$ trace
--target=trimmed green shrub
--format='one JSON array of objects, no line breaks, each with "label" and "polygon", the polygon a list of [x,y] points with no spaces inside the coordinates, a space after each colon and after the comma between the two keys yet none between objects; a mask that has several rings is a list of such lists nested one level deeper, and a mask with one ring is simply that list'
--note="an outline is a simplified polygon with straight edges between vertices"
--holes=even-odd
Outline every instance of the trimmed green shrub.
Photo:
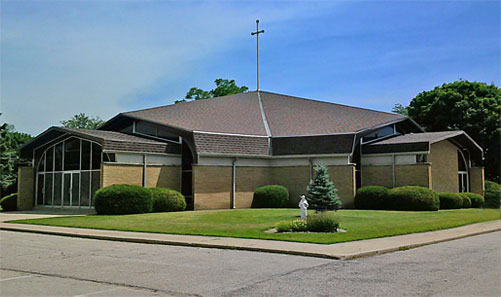
[{"label": "trimmed green shrub", "polygon": [[471,208],[472,203],[469,197],[465,195],[460,195],[462,199],[462,208]]},{"label": "trimmed green shrub", "polygon": [[322,165],[316,165],[314,169],[315,173],[314,177],[310,181],[307,187],[307,192],[306,197],[309,204],[310,208],[321,211],[324,210],[336,210],[342,207],[342,203],[337,195],[337,190],[332,182],[330,181],[327,167]]},{"label": "trimmed green shrub", "polygon": [[383,186],[366,186],[358,189],[354,201],[354,205],[356,209],[386,209],[388,202],[388,195],[389,189]]},{"label": "trimmed green shrub", "polygon": [[284,187],[279,185],[269,185],[258,188],[253,195],[253,200],[251,206],[253,208],[286,208],[289,204],[289,194],[288,189]]},{"label": "trimmed green shrub", "polygon": [[487,208],[500,208],[501,206],[501,185],[491,181],[485,181],[485,200],[484,207]]},{"label": "trimmed green shrub", "polygon": [[153,197],[153,212],[165,212],[182,211],[186,209],[186,203],[185,198],[182,194],[177,191],[171,189],[163,188],[151,188],[152,193]]},{"label": "trimmed green shrub", "polygon": [[440,201],[440,209],[458,209],[463,207],[463,198],[459,193],[445,192],[439,192],[436,194],[438,194]]},{"label": "trimmed green shrub", "polygon": [[294,219],[296,220],[288,221],[282,221],[280,222],[275,226],[278,232],[304,232],[308,230],[307,226],[307,222],[301,219]]},{"label": "trimmed green shrub", "polygon": [[416,211],[437,211],[440,205],[440,201],[438,195],[430,189],[422,187],[416,186],[405,186],[392,189],[389,192],[389,209],[395,210]]},{"label": "trimmed green shrub", "polygon": [[467,193],[461,193],[461,194],[464,198],[465,196],[469,198],[471,202],[471,207],[474,208],[482,208],[484,204],[484,197],[478,194],[469,192],[465,192]]},{"label": "trimmed green shrub", "polygon": [[17,210],[17,193],[13,193],[13,194],[8,195],[0,199],[0,206],[1,206],[3,211],[13,211]]},{"label": "trimmed green shrub", "polygon": [[315,232],[337,232],[337,228],[339,227],[339,217],[335,213],[331,212],[327,212],[323,211],[324,212],[318,212],[312,215],[307,217],[307,225],[308,231]]},{"label": "trimmed green shrub", "polygon": [[95,210],[100,215],[110,215],[133,214],[151,212],[153,203],[152,192],[150,189],[134,185],[115,184],[98,190],[95,195]]}]

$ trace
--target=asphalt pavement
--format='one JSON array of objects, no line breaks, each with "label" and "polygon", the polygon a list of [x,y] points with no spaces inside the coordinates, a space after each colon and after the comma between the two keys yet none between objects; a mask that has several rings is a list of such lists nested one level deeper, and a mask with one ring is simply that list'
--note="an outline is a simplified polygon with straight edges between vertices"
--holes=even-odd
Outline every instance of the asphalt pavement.
[{"label": "asphalt pavement", "polygon": [[501,296],[501,232],[490,233],[372,257],[344,261],[269,253],[133,243],[66,237],[18,232],[0,231],[0,296],[7,296]]}]

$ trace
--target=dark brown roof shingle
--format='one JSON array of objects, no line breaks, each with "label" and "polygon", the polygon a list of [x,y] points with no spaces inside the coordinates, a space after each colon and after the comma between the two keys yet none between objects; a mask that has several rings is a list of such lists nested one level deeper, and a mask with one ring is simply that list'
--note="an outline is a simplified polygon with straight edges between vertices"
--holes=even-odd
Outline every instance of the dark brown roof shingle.
[{"label": "dark brown roof shingle", "polygon": [[[318,101],[260,91],[264,113],[271,132],[271,136],[305,136],[329,134],[352,133],[393,121],[403,120],[406,118],[401,115]],[[267,136],[257,92],[244,93],[153,108],[123,113],[123,115],[167,125],[190,131],[198,131],[224,133]]]},{"label": "dark brown roof shingle", "polygon": [[252,137],[244,136],[224,135],[216,134],[194,133],[194,138],[198,154],[218,154],[237,155],[260,156],[265,156],[269,155],[268,148],[268,137]]}]

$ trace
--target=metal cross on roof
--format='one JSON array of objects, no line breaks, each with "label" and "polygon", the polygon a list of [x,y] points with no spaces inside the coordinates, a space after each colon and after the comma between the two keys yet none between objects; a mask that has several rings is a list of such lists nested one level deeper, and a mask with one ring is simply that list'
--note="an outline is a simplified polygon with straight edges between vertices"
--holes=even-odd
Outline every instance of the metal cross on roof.
[{"label": "metal cross on roof", "polygon": [[256,32],[251,32],[251,35],[256,35],[256,37],[257,45],[256,43],[257,49],[257,91],[261,90],[260,89],[259,80],[259,34],[264,33],[264,30],[259,31],[259,20],[256,20]]}]

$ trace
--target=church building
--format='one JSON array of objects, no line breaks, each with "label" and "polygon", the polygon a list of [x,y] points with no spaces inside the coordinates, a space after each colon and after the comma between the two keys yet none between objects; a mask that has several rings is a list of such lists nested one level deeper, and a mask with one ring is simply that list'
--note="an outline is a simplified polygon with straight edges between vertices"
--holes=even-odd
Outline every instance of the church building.
[{"label": "church building", "polygon": [[402,115],[301,98],[262,91],[254,91],[232,95],[121,113],[109,120],[97,130],[73,129],[58,127],[49,128],[21,148],[21,157],[32,160],[32,166],[19,168],[18,209],[25,210],[35,207],[92,208],[94,194],[100,188],[115,184],[131,184],[149,187],[165,187],[180,191],[186,198],[188,209],[209,209],[250,208],[254,192],[259,186],[276,184],[285,186],[289,190],[291,200],[296,204],[311,179],[314,165],[322,164],[328,167],[330,177],[337,189],[344,208],[352,207],[357,188],[369,185],[382,185],[390,188],[406,185],[418,185],[438,191],[484,193],[483,149],[462,131],[426,132],[411,119]]}]

